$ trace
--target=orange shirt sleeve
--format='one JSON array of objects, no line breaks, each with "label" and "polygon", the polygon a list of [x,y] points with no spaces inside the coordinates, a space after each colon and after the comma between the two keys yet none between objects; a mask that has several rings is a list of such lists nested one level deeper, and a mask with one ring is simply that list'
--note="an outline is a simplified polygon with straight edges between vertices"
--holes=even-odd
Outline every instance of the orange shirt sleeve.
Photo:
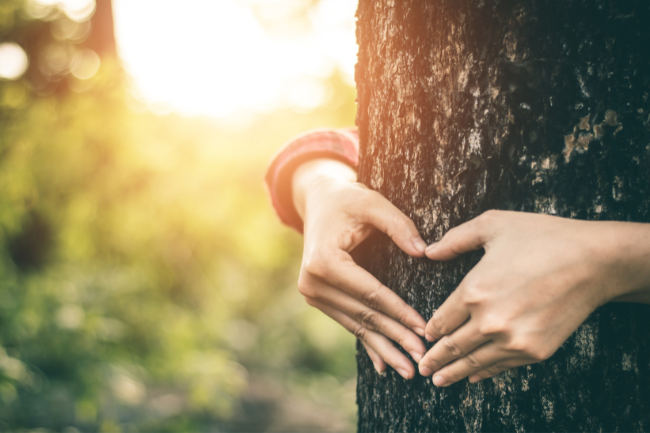
[{"label": "orange shirt sleeve", "polygon": [[326,158],[335,159],[347,164],[354,168],[358,166],[359,145],[356,127],[346,129],[326,129],[310,131],[295,138],[284,145],[273,157],[267,169],[264,180],[272,204],[277,214],[282,222],[302,233],[303,224],[293,204],[292,191],[292,176],[297,167],[309,160],[320,158]]}]

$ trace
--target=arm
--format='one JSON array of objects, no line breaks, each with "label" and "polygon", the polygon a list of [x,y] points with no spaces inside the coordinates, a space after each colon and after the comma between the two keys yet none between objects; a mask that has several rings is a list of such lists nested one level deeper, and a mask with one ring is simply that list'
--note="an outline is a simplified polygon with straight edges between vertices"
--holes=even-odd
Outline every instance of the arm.
[{"label": "arm", "polygon": [[426,256],[434,260],[450,260],[464,252],[484,248],[485,255],[432,317],[426,328],[426,339],[437,342],[420,362],[419,368],[422,375],[433,375],[433,383],[438,386],[447,386],[468,376],[474,382],[493,376],[507,369],[548,359],[596,308],[608,302],[650,302],[650,224],[607,221],[601,222],[572,220],[545,215],[516,212],[490,211],[449,231],[441,240],[427,248]]}]

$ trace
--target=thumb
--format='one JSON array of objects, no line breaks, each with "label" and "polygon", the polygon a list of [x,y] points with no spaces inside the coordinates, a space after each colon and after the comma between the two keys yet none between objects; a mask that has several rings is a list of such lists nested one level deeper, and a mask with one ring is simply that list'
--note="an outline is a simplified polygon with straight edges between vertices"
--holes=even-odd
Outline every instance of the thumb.
[{"label": "thumb", "polygon": [[423,257],[425,249],[427,245],[422,239],[413,221],[379,193],[372,191],[372,197],[369,203],[370,205],[365,208],[364,215],[367,222],[386,234],[393,240],[398,247],[408,254],[415,257]]},{"label": "thumb", "polygon": [[425,252],[426,256],[431,259],[444,261],[453,259],[464,253],[483,248],[487,241],[491,225],[493,224],[494,212],[489,211],[477,217],[448,231],[441,240],[428,246]]}]

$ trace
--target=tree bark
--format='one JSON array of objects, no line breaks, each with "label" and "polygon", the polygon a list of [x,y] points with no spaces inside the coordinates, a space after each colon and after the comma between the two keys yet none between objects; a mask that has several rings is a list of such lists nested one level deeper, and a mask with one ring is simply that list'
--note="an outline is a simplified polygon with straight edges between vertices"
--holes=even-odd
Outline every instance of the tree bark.
[{"label": "tree bark", "polygon": [[[427,242],[437,240],[448,230],[491,208],[542,213],[577,219],[650,222],[650,49],[650,3],[644,0],[491,0],[360,0],[358,12],[358,124],[361,142],[359,175],[362,182],[381,193],[413,219]],[[384,378],[376,374],[362,346],[358,345],[358,379],[359,431],[648,431],[650,424],[650,307],[631,304],[608,304],[596,310],[548,361],[511,370],[474,385],[465,380],[444,389],[419,376],[407,382],[391,369]],[[360,263],[429,319],[481,256],[480,251],[445,264],[407,257],[384,235],[373,236],[363,247]]]}]

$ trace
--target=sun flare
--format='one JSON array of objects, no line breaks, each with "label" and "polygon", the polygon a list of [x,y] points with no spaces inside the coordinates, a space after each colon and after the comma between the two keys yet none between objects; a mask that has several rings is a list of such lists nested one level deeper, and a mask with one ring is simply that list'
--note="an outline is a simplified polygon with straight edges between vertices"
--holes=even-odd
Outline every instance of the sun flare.
[{"label": "sun flare", "polygon": [[[310,108],[322,103],[326,95],[322,80],[338,67],[352,83],[357,48],[354,33],[354,17],[355,3],[348,0],[322,0],[309,14],[310,30],[305,32],[288,32],[276,34],[267,31],[257,18],[252,7],[261,1],[225,0],[187,0],[183,2],[168,0],[114,0],[114,9],[117,41],[120,55],[132,79],[137,98],[159,112],[177,111],[187,115],[200,114],[223,116],[241,110],[265,111],[284,106]],[[273,4],[267,1],[268,10],[274,11]],[[288,0],[274,0],[279,6]]]}]

